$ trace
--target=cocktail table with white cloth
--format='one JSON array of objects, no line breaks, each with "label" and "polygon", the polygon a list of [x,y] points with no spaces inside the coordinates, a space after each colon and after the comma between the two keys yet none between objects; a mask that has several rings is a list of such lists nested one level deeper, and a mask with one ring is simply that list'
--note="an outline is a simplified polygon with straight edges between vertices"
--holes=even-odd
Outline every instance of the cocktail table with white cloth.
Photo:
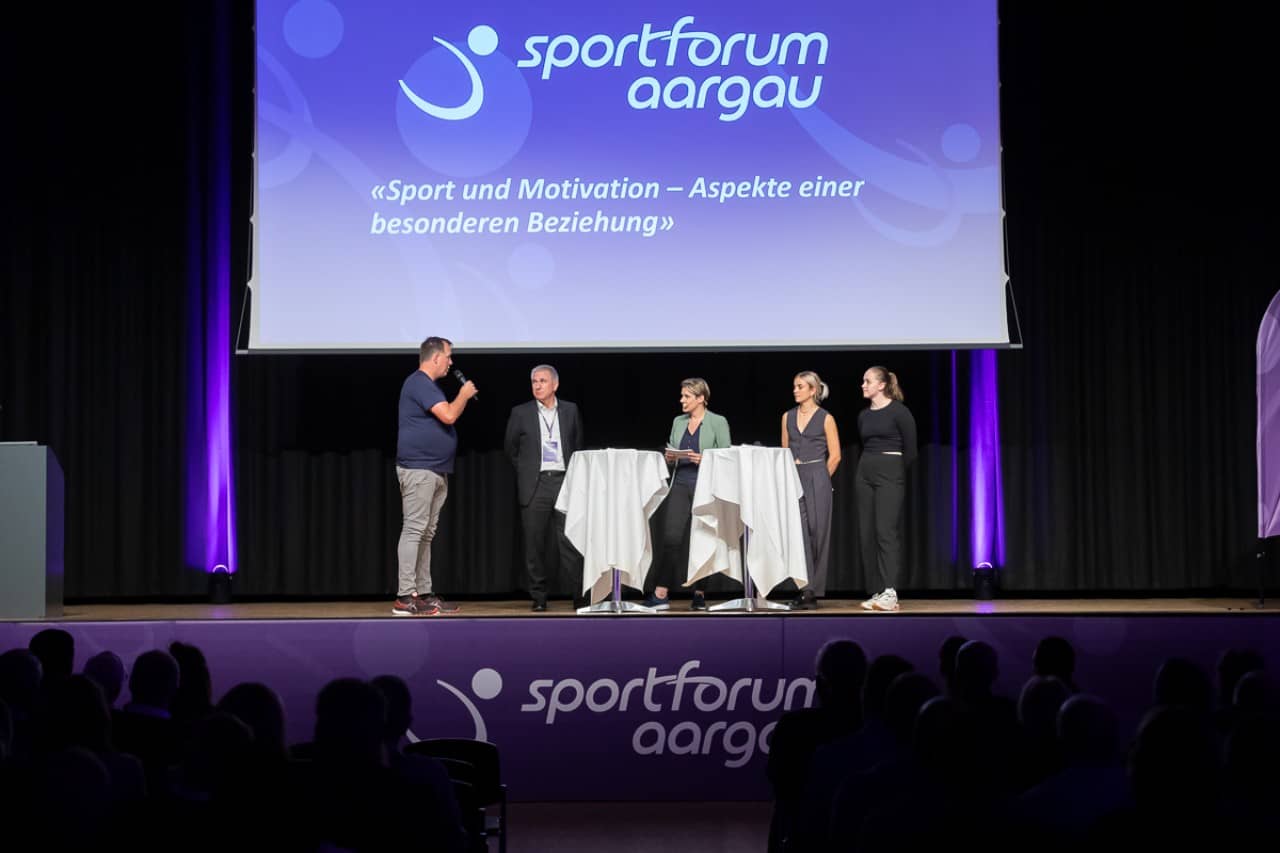
[{"label": "cocktail table with white cloth", "polygon": [[579,609],[578,613],[599,612],[655,612],[649,607],[621,600],[621,584],[642,589],[653,558],[649,520],[668,493],[668,470],[661,452],[630,449],[579,450],[571,458],[555,509],[565,514],[565,536],[583,556],[583,592],[593,604]]},{"label": "cocktail table with white cloth", "polygon": [[[687,586],[719,571],[744,584],[744,597],[714,607],[710,610],[786,609],[785,605],[772,603],[756,595],[751,585],[766,592],[789,578],[802,588],[808,585],[800,504],[802,490],[793,455],[789,449],[746,445],[707,451],[703,454],[693,499]],[[744,575],[740,540],[745,531],[747,570]]]}]

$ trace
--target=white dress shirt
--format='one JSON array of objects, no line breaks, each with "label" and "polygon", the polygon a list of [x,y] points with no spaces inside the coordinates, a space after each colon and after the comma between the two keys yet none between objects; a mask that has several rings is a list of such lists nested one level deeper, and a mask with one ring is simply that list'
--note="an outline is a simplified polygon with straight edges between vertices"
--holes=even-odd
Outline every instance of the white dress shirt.
[{"label": "white dress shirt", "polygon": [[[564,452],[558,415],[558,401],[554,402],[552,406],[548,407],[539,402],[535,401],[537,414],[539,422],[541,466],[540,471],[565,471]],[[554,460],[548,459],[547,449],[549,440],[554,446]]]}]

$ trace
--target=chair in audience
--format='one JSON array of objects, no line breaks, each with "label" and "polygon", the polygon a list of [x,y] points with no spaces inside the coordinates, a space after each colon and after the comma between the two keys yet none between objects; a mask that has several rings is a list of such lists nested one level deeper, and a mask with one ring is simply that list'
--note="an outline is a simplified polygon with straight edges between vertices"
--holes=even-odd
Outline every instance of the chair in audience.
[{"label": "chair in audience", "polygon": [[477,853],[487,853],[488,849],[486,833],[486,812],[476,791],[475,768],[466,763],[452,759],[435,759],[445,765],[449,773],[454,796],[457,801],[462,820],[462,825],[469,838],[468,849]]},{"label": "chair in audience", "polygon": [[[484,806],[479,803],[479,796],[476,792],[481,783],[480,776],[475,766],[469,762],[454,758],[429,756],[444,767],[456,790],[461,784],[469,797],[465,802],[460,798],[459,805],[464,808],[464,814],[468,803],[473,803],[482,816],[486,813]],[[481,833],[483,836],[483,818],[481,824]],[[418,752],[419,755],[426,756],[425,752]],[[472,815],[466,815],[469,822]]]},{"label": "chair in audience", "polygon": [[[471,765],[475,772],[473,787],[476,802],[486,815],[483,831],[483,838],[497,837],[499,845],[499,853],[506,853],[507,823],[506,807],[507,803],[506,785],[502,782],[498,747],[490,742],[461,738],[432,738],[407,745],[404,750],[408,754],[426,755],[441,760],[447,759]],[[456,784],[458,778],[454,774],[456,767],[445,764]],[[497,815],[488,813],[491,808],[497,808]]]},{"label": "chair in audience", "polygon": [[[469,762],[454,758],[431,756],[446,769],[452,781],[465,783],[474,786],[479,783],[479,775],[475,766]],[[420,752],[416,754],[424,755],[428,753]]]}]

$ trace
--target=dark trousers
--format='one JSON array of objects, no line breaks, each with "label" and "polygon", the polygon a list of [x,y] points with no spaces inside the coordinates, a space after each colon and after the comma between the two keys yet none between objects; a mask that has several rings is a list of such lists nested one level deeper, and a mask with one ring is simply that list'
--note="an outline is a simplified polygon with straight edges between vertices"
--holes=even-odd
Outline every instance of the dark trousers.
[{"label": "dark trousers", "polygon": [[896,588],[901,568],[901,547],[900,525],[905,489],[904,463],[902,456],[880,453],[864,453],[859,459],[855,480],[859,541],[864,570],[869,576],[873,567],[877,568],[882,588]]},{"label": "dark trousers", "polygon": [[800,502],[800,514],[804,536],[805,556],[809,582],[804,591],[805,596],[821,597],[825,595],[829,562],[832,521],[832,484],[825,462],[797,465],[803,496]]},{"label": "dark trousers", "polygon": [[[692,486],[677,482],[673,484],[665,502],[665,513],[662,532],[662,558],[654,585],[678,589],[685,584],[688,574],[692,502],[694,490]],[[700,591],[705,589],[705,582],[699,581],[693,588]]]},{"label": "dark trousers", "polygon": [[554,506],[564,479],[563,472],[541,472],[538,478],[533,496],[529,504],[521,508],[521,519],[524,536],[525,565],[529,592],[534,601],[545,602],[548,594],[548,574],[546,564],[547,538],[554,535],[559,558],[557,576],[568,573],[574,584],[574,598],[581,598],[581,557],[564,535],[564,514],[555,511]]}]

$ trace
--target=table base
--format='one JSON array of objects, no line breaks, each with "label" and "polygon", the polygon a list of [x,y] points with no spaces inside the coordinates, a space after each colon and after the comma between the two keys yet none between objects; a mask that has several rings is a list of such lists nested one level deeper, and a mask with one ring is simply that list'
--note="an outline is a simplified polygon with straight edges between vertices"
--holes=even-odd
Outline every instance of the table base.
[{"label": "table base", "polygon": [[652,614],[658,612],[650,607],[622,600],[620,573],[617,568],[612,568],[612,593],[610,599],[577,609],[576,613],[580,615],[600,613],[618,614],[632,612],[639,612]]},{"label": "table base", "polygon": [[790,610],[787,605],[756,597],[757,598],[739,598],[709,607],[708,612],[725,611],[745,611],[749,612],[769,610]]}]

